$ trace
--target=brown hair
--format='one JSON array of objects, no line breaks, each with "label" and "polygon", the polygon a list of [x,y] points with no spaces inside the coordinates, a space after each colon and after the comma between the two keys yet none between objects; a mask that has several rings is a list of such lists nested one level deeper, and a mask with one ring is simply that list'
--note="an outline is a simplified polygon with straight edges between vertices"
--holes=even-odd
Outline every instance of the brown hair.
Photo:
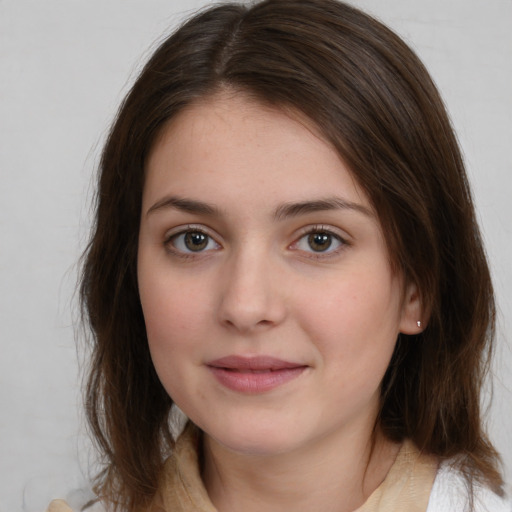
[{"label": "brown hair", "polygon": [[494,335],[495,300],[460,151],[441,98],[423,65],[401,39],[380,23],[356,9],[334,0],[267,0],[249,7],[233,4],[215,6],[195,16],[161,44],[143,70],[120,108],[102,155],[94,232],[85,256],[81,288],[85,316],[92,327],[93,353],[86,398],[89,422],[107,464],[97,487],[111,503],[123,505],[130,512],[144,509],[155,492],[162,463],[173,444],[167,423],[172,401],[159,382],[150,357],[136,280],[136,256],[145,160],[161,127],[191,102],[226,87],[242,91],[265,103],[297,110],[309,117],[338,151],[364,189],[378,212],[393,264],[406,280],[417,284],[429,322],[424,332],[416,336],[400,336],[383,384],[379,426],[391,440],[412,439],[421,450],[444,459],[455,457],[470,483],[478,478],[500,493],[502,482],[497,466],[499,457],[482,430],[480,391],[488,366]]}]

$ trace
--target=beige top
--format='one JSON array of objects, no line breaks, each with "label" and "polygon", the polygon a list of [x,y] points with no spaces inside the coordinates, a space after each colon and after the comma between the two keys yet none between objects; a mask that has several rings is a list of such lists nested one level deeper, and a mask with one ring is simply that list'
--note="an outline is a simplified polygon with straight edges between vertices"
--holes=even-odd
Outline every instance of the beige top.
[{"label": "beige top", "polygon": [[[381,485],[375,490],[364,504],[354,512],[426,512],[430,494],[438,466],[436,459],[432,457],[421,455],[412,442],[406,441],[402,446],[395,461]],[[175,454],[166,462],[161,490],[155,499],[154,512],[217,512],[209,498],[201,479],[197,453],[197,437],[193,429],[187,428],[176,444]]]},{"label": "beige top", "polygon": [[[421,454],[412,442],[406,441],[402,446],[395,461],[381,485],[373,492],[365,503],[354,512],[426,512],[430,495],[438,466],[435,458]],[[162,483],[149,512],[217,512],[208,495],[201,479],[198,457],[198,438],[196,429],[187,427],[178,440],[173,454],[165,463]],[[64,501],[57,500],[51,503],[46,512],[73,512]]]}]

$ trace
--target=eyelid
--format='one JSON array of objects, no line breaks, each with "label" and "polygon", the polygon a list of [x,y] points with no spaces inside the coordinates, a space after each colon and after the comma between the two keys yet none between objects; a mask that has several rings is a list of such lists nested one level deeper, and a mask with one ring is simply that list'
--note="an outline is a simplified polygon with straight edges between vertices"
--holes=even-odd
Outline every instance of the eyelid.
[{"label": "eyelid", "polygon": [[350,235],[343,230],[339,228],[330,225],[324,224],[312,224],[303,227],[298,230],[296,235],[296,239],[300,238],[306,235],[313,233],[327,233],[332,235],[339,239],[345,243],[349,244]]},{"label": "eyelid", "polygon": [[349,236],[337,228],[323,224],[318,224],[316,225],[309,225],[302,228],[298,231],[293,242],[288,247],[292,250],[300,251],[300,249],[294,247],[306,236],[316,233],[324,233],[332,236],[339,241],[341,245],[337,248],[333,250],[328,250],[324,252],[306,251],[302,251],[305,255],[305,257],[315,259],[326,259],[337,256],[341,252],[351,245],[349,240]]},{"label": "eyelid", "polygon": [[[197,258],[206,255],[214,250],[217,250],[223,246],[218,240],[218,236],[213,234],[209,228],[201,224],[185,224],[187,225],[182,225],[172,228],[165,233],[163,239],[163,244],[167,251],[174,255],[184,258]],[[217,246],[215,249],[210,249],[196,252],[192,251],[189,252],[180,250],[172,244],[172,239],[178,236],[186,234],[188,232],[196,232],[201,233],[209,237]]]},{"label": "eyelid", "polygon": [[203,224],[184,224],[169,229],[165,232],[164,236],[164,240],[168,240],[174,236],[189,231],[195,231],[203,233],[217,240],[217,236],[213,234],[211,229]]}]

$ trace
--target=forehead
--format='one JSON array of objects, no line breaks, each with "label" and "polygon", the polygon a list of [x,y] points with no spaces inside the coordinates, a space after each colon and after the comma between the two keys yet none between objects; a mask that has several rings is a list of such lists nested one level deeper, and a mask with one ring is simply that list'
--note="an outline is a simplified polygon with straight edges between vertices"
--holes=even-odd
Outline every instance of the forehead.
[{"label": "forehead", "polygon": [[313,196],[324,196],[336,191],[368,205],[368,199],[339,155],[312,121],[296,111],[267,105],[241,93],[224,92],[196,101],[183,110],[164,127],[155,142],[147,161],[145,195],[158,193],[165,187],[174,188],[173,192],[188,192],[191,186],[196,193],[222,195],[220,190],[264,192],[262,199],[268,199],[272,192],[282,192],[281,200],[305,200]]},{"label": "forehead", "polygon": [[[249,136],[258,134],[258,143],[263,142],[269,127],[279,125],[279,130],[284,133],[297,134],[300,130],[305,136],[308,131],[310,139],[317,139],[327,145],[327,140],[316,123],[304,114],[296,109],[285,105],[275,105],[258,99],[249,93],[235,89],[222,89],[213,93],[199,98],[187,105],[166,123],[160,131],[151,148],[150,155],[157,149],[159,145],[166,144],[172,139],[178,144],[185,141],[189,144],[192,140],[198,146],[205,143],[208,137],[221,137],[228,134],[229,128],[243,126],[245,129],[242,135],[247,145],[255,143],[257,138]],[[229,140],[225,140],[221,146],[226,146]],[[262,127],[267,129],[258,132]],[[251,133],[250,127],[254,128]],[[236,129],[231,135],[235,134]]]}]

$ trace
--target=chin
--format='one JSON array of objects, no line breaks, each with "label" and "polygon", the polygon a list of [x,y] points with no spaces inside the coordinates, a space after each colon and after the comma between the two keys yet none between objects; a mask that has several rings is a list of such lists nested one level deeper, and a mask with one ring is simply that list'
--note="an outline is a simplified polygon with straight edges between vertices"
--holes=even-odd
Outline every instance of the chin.
[{"label": "chin", "polygon": [[203,432],[218,444],[233,452],[247,455],[260,456],[270,456],[285,453],[291,451],[298,446],[301,442],[296,440],[289,426],[280,425],[275,422],[258,424],[252,420],[245,422],[232,422],[211,428],[202,428]]},{"label": "chin", "polygon": [[216,438],[215,441],[231,451],[241,454],[252,456],[262,456],[260,457],[278,455],[292,451],[294,447],[290,440],[280,439],[279,435],[271,438],[267,435],[255,435],[250,437],[246,436],[240,436],[239,438],[223,439]]}]

